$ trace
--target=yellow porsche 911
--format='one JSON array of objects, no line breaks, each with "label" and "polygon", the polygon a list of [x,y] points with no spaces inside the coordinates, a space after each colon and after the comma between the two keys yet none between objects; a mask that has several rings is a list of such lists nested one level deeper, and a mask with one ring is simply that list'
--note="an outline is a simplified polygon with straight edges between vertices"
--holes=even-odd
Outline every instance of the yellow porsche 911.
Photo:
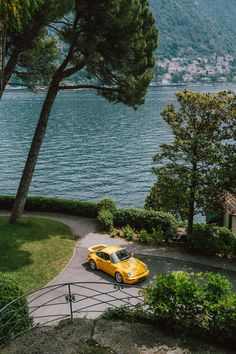
[{"label": "yellow porsche 911", "polygon": [[126,249],[119,246],[108,246],[103,244],[99,244],[93,246],[88,249],[89,253],[87,259],[89,260],[90,268],[93,270],[97,269],[105,272],[114,277],[118,283],[122,283],[133,284],[143,280],[149,275],[149,270],[146,264],[141,261],[128,252]]}]

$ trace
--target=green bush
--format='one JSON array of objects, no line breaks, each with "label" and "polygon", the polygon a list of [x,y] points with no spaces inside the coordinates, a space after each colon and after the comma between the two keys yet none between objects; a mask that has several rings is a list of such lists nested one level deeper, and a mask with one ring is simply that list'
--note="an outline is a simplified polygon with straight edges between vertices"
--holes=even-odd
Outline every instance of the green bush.
[{"label": "green bush", "polygon": [[124,237],[129,241],[133,239],[135,235],[135,231],[128,225],[127,225],[123,227],[122,230]]},{"label": "green bush", "polygon": [[29,329],[32,323],[31,319],[29,317],[29,312],[26,298],[18,287],[17,283],[8,276],[0,272],[0,346],[8,339],[16,335],[25,330]]},{"label": "green bush", "polygon": [[99,223],[102,230],[102,231],[110,233],[112,231],[113,227],[113,215],[109,210],[103,209],[100,212],[99,210],[98,216],[97,218]]},{"label": "green bush", "polygon": [[188,328],[195,328],[198,324],[199,320],[197,316],[199,312],[199,308],[202,304],[202,300],[199,294],[199,285],[197,281],[192,279],[190,275],[182,272],[174,272],[168,275],[162,274],[157,277],[155,285],[149,285],[143,292],[145,299],[145,304],[148,305],[149,309],[153,314],[154,318],[158,320],[164,321],[167,326],[175,327],[180,330]]},{"label": "green bush", "polygon": [[167,241],[176,235],[177,222],[173,215],[169,213],[160,212],[141,209],[118,209],[114,214],[114,227],[123,227],[128,225],[134,229],[139,231],[143,229],[149,232],[153,232],[153,229],[160,230],[163,234],[166,241]]},{"label": "green bush", "polygon": [[138,235],[138,240],[139,242],[147,244],[150,243],[154,244],[159,245],[163,242],[164,238],[164,235],[162,230],[153,230],[152,232],[148,232],[145,230],[141,230],[139,234]]},{"label": "green bush", "polygon": [[149,233],[145,230],[142,229],[138,235],[138,241],[142,243],[147,244],[151,242],[151,240],[150,233]]},{"label": "green bush", "polygon": [[205,273],[193,273],[189,274],[182,272],[174,272],[171,274],[162,274],[157,276],[155,284],[149,284],[147,288],[142,290],[145,299],[144,304],[146,311],[152,314],[152,318],[178,331],[185,331],[191,334],[200,334],[223,343],[228,344],[235,348],[236,346],[236,340],[235,336],[236,330],[236,294],[232,292],[232,284],[223,276],[219,274]]},{"label": "green bush", "polygon": [[193,227],[193,233],[189,241],[189,246],[191,249],[206,255],[215,255],[220,254],[225,256],[229,254],[234,252],[234,248],[236,236],[228,229],[224,227],[219,227],[213,224],[195,224]]},{"label": "green bush", "polygon": [[108,198],[103,198],[105,199],[100,200],[97,205],[97,208],[98,212],[102,210],[103,209],[108,210],[113,214],[115,213],[116,209],[116,205],[114,201]]},{"label": "green bush", "polygon": [[[86,217],[90,217],[94,218],[97,217],[97,203],[91,202],[76,201],[56,198],[38,197],[28,197],[26,202],[25,209],[26,211],[49,212],[55,212],[73,215]],[[14,200],[14,196],[0,196],[0,209],[4,209],[11,210],[13,205]]]}]

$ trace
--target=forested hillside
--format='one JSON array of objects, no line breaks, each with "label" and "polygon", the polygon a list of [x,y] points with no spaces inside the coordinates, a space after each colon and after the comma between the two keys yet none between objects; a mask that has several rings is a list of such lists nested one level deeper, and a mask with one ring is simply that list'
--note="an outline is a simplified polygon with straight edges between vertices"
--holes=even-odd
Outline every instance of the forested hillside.
[{"label": "forested hillside", "polygon": [[150,6],[156,18],[159,31],[159,39],[158,58],[162,55],[165,57],[181,57],[194,55],[210,55],[214,53],[221,54],[227,54],[236,55],[236,0],[149,0]]}]

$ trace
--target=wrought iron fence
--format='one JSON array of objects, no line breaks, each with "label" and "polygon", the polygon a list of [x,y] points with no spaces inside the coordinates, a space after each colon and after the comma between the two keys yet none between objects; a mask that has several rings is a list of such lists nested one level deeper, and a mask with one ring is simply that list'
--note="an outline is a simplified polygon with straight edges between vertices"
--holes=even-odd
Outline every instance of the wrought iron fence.
[{"label": "wrought iron fence", "polygon": [[27,331],[31,330],[32,328],[44,325],[56,324],[63,319],[72,319],[77,317],[96,318],[108,308],[117,308],[123,305],[129,307],[133,307],[143,301],[143,297],[140,293],[141,287],[101,282],[74,282],[48,286],[40,289],[33,293],[27,294],[28,306],[22,300],[25,296],[16,299],[0,310],[0,346],[8,340],[12,339]]}]

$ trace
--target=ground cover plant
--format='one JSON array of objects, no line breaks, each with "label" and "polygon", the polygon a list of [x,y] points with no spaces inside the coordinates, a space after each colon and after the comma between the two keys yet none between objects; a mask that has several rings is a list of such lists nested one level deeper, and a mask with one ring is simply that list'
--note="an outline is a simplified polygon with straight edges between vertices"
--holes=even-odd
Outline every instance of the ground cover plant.
[{"label": "ground cover plant", "polygon": [[73,253],[74,243],[73,236],[68,226],[51,220],[26,217],[22,218],[21,224],[15,225],[9,225],[7,217],[0,216],[0,248],[1,252],[0,263],[0,271],[9,276],[18,283],[23,292],[29,292],[45,285],[59,273],[68,262]]}]

